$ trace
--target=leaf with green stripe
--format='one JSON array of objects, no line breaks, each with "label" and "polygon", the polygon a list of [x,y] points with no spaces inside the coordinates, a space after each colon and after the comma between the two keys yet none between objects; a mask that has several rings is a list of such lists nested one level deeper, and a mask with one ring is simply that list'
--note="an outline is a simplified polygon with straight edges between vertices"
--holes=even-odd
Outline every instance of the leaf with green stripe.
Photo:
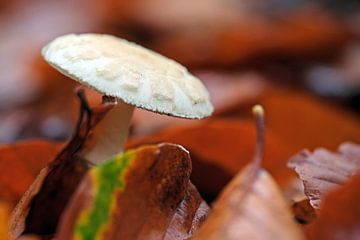
[{"label": "leaf with green stripe", "polygon": [[208,207],[202,199],[194,186],[190,183],[191,163],[189,154],[182,146],[171,144],[148,145],[131,150],[115,157],[106,163],[91,169],[80,185],[62,218],[58,234],[58,239],[76,239],[81,240],[104,239],[108,240],[115,239],[184,239],[191,236],[193,232],[205,217],[208,211]]}]

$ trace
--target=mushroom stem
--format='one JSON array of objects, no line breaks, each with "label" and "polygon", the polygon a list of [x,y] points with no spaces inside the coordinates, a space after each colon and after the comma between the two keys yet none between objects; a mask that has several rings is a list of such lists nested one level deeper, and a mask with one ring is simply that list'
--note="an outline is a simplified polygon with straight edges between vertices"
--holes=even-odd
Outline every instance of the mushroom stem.
[{"label": "mushroom stem", "polygon": [[107,113],[103,120],[98,124],[93,134],[91,144],[91,149],[86,153],[84,157],[89,161],[94,164],[100,164],[106,161],[111,159],[114,155],[119,153],[123,151],[125,142],[127,137],[130,123],[133,113],[134,107],[119,100],[118,100],[117,104],[111,111]]}]

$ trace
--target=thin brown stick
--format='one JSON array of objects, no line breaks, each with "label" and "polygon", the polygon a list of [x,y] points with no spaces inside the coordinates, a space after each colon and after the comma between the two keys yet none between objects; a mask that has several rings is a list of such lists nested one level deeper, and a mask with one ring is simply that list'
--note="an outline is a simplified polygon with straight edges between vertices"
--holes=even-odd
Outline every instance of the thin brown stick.
[{"label": "thin brown stick", "polygon": [[261,168],[261,166],[264,154],[265,138],[265,116],[263,107],[260,105],[255,105],[252,110],[255,118],[256,126],[256,146],[253,158],[251,164],[248,169],[243,184],[243,192],[239,198],[236,202],[237,204],[244,201],[251,191],[254,183],[255,183]]}]

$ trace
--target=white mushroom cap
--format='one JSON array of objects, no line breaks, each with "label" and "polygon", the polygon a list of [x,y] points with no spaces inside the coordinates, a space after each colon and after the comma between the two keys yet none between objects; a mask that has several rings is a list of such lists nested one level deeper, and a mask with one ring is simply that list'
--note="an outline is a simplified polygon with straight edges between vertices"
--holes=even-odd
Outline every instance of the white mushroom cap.
[{"label": "white mushroom cap", "polygon": [[56,38],[42,49],[42,54],[47,62],[64,74],[106,95],[115,97],[128,104],[156,112],[181,117],[199,119],[211,115],[213,107],[210,101],[208,92],[199,79],[190,74],[187,69],[178,63],[157,53],[131,42],[110,35],[92,34],[83,34],[77,35],[71,34]]}]

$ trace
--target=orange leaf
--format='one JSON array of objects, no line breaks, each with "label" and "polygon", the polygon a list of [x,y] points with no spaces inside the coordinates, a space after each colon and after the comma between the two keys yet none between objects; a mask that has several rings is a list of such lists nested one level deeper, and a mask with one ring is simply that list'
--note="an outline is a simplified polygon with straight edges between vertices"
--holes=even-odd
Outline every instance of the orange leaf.
[{"label": "orange leaf", "polygon": [[4,145],[0,146],[0,200],[6,201],[12,204],[15,204],[30,185],[42,168],[55,157],[61,146],[61,144],[53,142],[40,140],[35,140],[31,141],[24,141],[8,145]]},{"label": "orange leaf", "polygon": [[[249,162],[253,156],[255,139],[255,131],[253,127],[253,122],[249,120],[232,120],[211,119],[190,126],[169,128],[159,133],[140,139],[136,139],[129,142],[128,146],[136,146],[147,143],[168,142],[180,144],[189,149],[192,157],[193,167],[192,180],[203,195],[212,198],[216,196],[226,182]],[[269,129],[266,134],[266,138],[267,146],[265,150],[264,166],[284,187],[288,182],[288,180],[294,176],[286,167],[286,162],[288,158],[286,152],[287,144],[283,142]]]},{"label": "orange leaf", "polygon": [[3,240],[10,240],[9,236],[8,235],[8,222],[10,211],[10,206],[7,204],[3,202],[0,202],[0,239]]},{"label": "orange leaf", "polygon": [[283,88],[270,88],[260,101],[267,111],[267,126],[272,131],[280,138],[287,142],[288,146],[286,154],[290,157],[295,153],[302,149],[306,148],[313,149],[319,146],[335,151],[340,144],[347,141],[360,142],[360,130],[359,117],[333,104],[331,104],[301,91]]},{"label": "orange leaf", "polygon": [[318,213],[318,218],[313,221],[308,230],[310,240],[314,239],[319,240],[344,240],[342,239],[351,240],[359,239],[360,213],[360,187],[359,189],[360,181],[360,174],[358,174],[343,186],[329,193],[325,198],[323,202],[322,207]]}]

